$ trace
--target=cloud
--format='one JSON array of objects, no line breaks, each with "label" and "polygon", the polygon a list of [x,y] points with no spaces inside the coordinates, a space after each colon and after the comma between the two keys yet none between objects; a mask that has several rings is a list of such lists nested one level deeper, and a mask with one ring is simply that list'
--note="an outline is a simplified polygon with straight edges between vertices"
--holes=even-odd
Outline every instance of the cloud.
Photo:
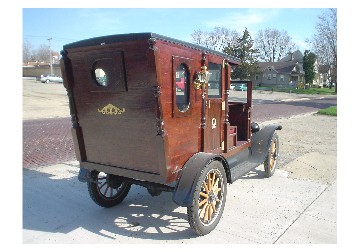
[{"label": "cloud", "polygon": [[245,27],[252,29],[256,29],[257,26],[261,27],[272,18],[277,16],[279,14],[279,10],[277,9],[236,9],[233,13],[223,16],[223,17],[211,20],[205,22],[205,25],[212,28],[215,27],[226,27],[232,29],[241,30]]}]

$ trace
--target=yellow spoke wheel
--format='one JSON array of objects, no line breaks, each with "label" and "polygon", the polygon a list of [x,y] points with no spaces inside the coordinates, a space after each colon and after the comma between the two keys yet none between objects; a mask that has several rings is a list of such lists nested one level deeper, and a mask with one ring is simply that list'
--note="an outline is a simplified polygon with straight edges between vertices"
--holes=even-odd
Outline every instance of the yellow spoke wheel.
[{"label": "yellow spoke wheel", "polygon": [[198,180],[192,204],[188,209],[188,216],[190,225],[195,232],[200,235],[204,235],[210,232],[215,228],[219,221],[223,211],[226,197],[227,183],[226,175],[223,167],[221,163],[217,161],[211,161],[203,170],[201,175]]},{"label": "yellow spoke wheel", "polygon": [[279,148],[279,144],[278,135],[275,133],[274,133],[270,141],[270,143],[268,151],[266,158],[264,162],[264,168],[266,177],[270,177],[274,174],[276,167],[278,158]]}]

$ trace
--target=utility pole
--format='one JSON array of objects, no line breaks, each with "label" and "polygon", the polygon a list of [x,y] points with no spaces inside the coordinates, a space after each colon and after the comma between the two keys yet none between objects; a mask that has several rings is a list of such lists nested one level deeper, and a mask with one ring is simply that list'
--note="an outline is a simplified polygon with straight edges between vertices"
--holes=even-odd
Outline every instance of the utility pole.
[{"label": "utility pole", "polygon": [[49,47],[50,61],[50,69],[51,75],[53,75],[53,71],[52,60],[53,56],[52,58],[51,43],[52,38],[50,38],[46,40],[50,41],[49,42]]}]

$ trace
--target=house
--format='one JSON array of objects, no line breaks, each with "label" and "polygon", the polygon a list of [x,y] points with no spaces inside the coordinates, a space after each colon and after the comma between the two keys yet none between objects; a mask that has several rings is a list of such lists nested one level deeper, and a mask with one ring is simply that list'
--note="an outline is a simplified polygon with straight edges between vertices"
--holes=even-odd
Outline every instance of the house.
[{"label": "house", "polygon": [[258,62],[259,72],[255,76],[253,80],[253,85],[256,86],[281,87],[296,87],[300,83],[304,83],[304,77],[305,73],[303,69],[303,54],[298,50],[293,53],[288,54],[288,55],[277,62]]}]

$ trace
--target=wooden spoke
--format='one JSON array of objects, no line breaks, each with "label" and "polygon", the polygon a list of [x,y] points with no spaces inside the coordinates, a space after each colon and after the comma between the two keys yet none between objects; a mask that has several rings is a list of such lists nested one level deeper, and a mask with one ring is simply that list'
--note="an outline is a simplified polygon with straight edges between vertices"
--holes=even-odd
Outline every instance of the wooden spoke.
[{"label": "wooden spoke", "polygon": [[208,221],[209,211],[209,205],[206,206],[206,207],[204,219],[204,222],[207,222]]},{"label": "wooden spoke", "polygon": [[109,188],[109,186],[107,186],[104,193],[104,195],[105,197]]},{"label": "wooden spoke", "polygon": [[218,188],[218,186],[219,178],[217,178],[214,184],[214,187]]},{"label": "wooden spoke", "polygon": [[203,186],[207,194],[209,193],[209,190],[205,181],[203,181]]},{"label": "wooden spoke", "polygon": [[107,183],[105,181],[99,188],[100,191]]},{"label": "wooden spoke", "polygon": [[212,201],[211,206],[213,210],[213,212],[216,212],[216,206],[214,201],[213,203]]},{"label": "wooden spoke", "polygon": [[209,200],[205,199],[199,203],[199,209],[203,204],[207,203],[207,201]]},{"label": "wooden spoke", "polygon": [[210,172],[207,176],[208,182],[208,190],[211,191],[212,189],[211,175]]},{"label": "wooden spoke", "polygon": [[201,210],[199,216],[201,219],[201,215],[202,217],[207,207],[208,203],[206,203],[206,204]]},{"label": "wooden spoke", "polygon": [[200,196],[201,196],[207,199],[209,196],[209,195],[202,192],[200,192]]},{"label": "wooden spoke", "polygon": [[221,191],[221,188],[216,188],[218,189],[214,190],[214,193],[216,196],[218,192]]},{"label": "wooden spoke", "polygon": [[209,222],[212,218],[213,210],[212,205],[209,205],[209,218],[208,216]]},{"label": "wooden spoke", "polygon": [[216,174],[214,171],[212,181],[212,191],[214,189],[215,181]]}]

